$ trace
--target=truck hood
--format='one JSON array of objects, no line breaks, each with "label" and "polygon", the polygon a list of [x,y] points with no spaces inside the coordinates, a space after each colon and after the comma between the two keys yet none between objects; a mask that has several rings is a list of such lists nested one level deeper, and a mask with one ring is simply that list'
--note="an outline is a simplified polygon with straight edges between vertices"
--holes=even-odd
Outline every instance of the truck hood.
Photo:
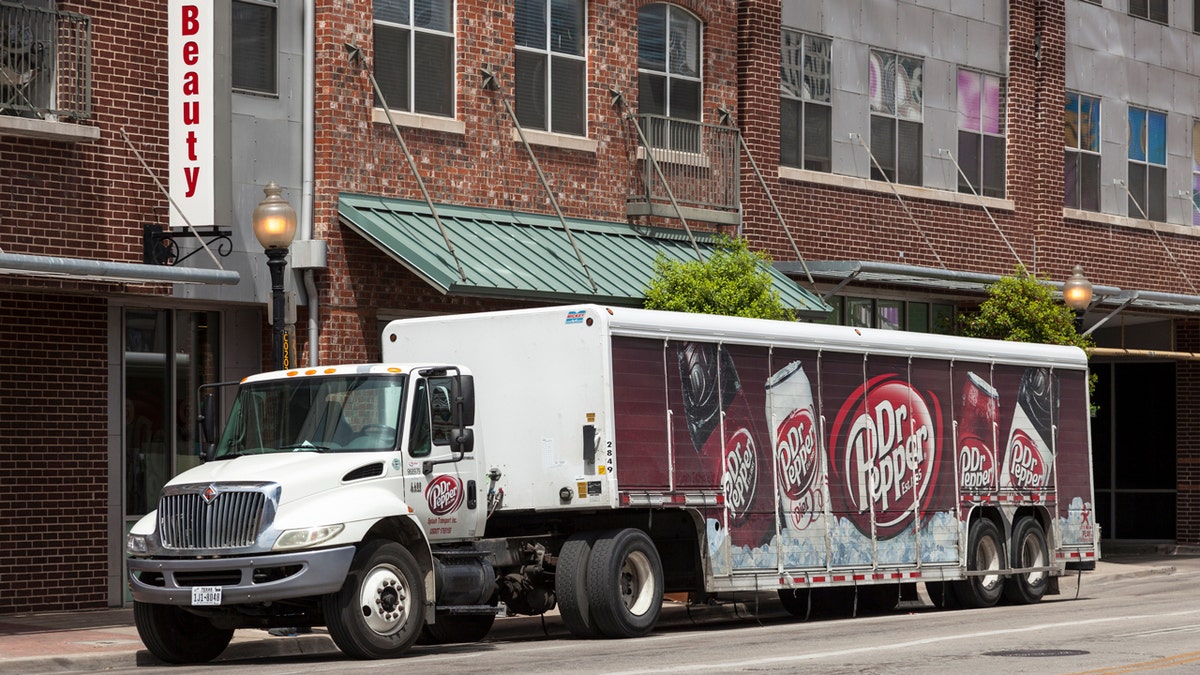
[{"label": "truck hood", "polygon": [[233,459],[211,461],[189,470],[173,478],[167,485],[231,482],[274,482],[286,486],[281,498],[286,501],[292,501],[340,486],[347,481],[374,478],[387,475],[396,455],[390,452],[352,453],[330,453],[297,452],[244,456]]}]

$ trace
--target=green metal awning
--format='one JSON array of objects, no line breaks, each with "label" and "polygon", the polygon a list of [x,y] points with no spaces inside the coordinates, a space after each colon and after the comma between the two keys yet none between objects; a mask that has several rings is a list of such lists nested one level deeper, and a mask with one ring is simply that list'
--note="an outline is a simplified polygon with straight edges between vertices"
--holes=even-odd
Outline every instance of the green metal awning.
[{"label": "green metal awning", "polygon": [[[340,221],[445,294],[559,302],[592,302],[617,305],[640,305],[653,272],[656,255],[661,253],[669,260],[695,260],[695,252],[685,232],[663,228],[637,227],[627,224],[567,218],[568,227],[597,287],[595,293],[565,230],[556,216],[438,204],[436,210],[456,255],[452,256],[426,202],[341,193],[337,204]],[[779,270],[768,269],[785,303],[803,317],[822,318],[830,309],[818,296],[799,286]],[[714,238],[697,233],[697,242],[705,257],[715,248]],[[466,276],[465,282],[459,275],[455,257]]]}]

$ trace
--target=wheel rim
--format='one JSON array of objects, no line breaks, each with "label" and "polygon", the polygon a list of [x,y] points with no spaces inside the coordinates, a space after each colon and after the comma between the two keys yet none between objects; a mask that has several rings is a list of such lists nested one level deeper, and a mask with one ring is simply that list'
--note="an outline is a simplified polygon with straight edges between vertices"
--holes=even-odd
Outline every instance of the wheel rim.
[{"label": "wheel rim", "polygon": [[393,565],[382,565],[372,569],[367,575],[360,588],[360,606],[367,628],[380,635],[387,636],[396,633],[404,624],[411,610],[411,597],[406,578]]},{"label": "wheel rim", "polygon": [[624,560],[620,571],[619,588],[622,602],[631,614],[639,616],[644,614],[651,608],[654,592],[654,581],[652,569],[649,558],[642,552],[636,551],[629,554]]},{"label": "wheel rim", "polygon": [[[1046,565],[1045,554],[1038,538],[1030,534],[1025,537],[1022,543],[1021,567],[1041,567]],[[1030,572],[1027,576],[1027,583],[1031,586],[1036,586],[1041,584],[1045,577],[1045,572],[1040,571],[1038,572]]]},{"label": "wheel rim", "polygon": [[[985,536],[981,538],[976,547],[976,566],[978,570],[998,571],[1001,566],[999,547],[994,538]],[[980,577],[980,583],[982,587],[988,590],[994,589],[1000,582],[1001,578],[999,574],[991,574]]]}]

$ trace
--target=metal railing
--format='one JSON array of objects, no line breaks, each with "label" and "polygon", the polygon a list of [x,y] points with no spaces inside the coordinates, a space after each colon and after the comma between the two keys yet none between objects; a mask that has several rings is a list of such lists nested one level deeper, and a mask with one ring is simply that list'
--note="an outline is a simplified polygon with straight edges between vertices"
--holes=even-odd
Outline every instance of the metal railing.
[{"label": "metal railing", "polygon": [[[635,173],[629,201],[630,205],[644,205],[658,215],[670,206],[671,192],[680,207],[695,210],[736,214],[740,209],[739,191],[740,181],[739,130],[734,127],[688,121],[656,115],[642,114],[635,117],[645,140],[638,148],[638,169]],[[658,164],[661,175],[654,168],[651,159]]]},{"label": "metal railing", "polygon": [[17,115],[52,120],[60,116],[76,119],[85,119],[91,116],[91,46],[90,17],[78,13],[30,7],[0,0],[0,114]]}]

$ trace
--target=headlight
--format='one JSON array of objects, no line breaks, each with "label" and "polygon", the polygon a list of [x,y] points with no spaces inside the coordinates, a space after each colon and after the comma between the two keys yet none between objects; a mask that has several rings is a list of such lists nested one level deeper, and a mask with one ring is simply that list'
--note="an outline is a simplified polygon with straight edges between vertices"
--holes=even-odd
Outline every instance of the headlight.
[{"label": "headlight", "polygon": [[146,554],[148,551],[148,544],[146,535],[128,534],[126,548],[128,553],[132,555]]},{"label": "headlight", "polygon": [[289,530],[282,533],[273,546],[274,550],[288,550],[316,546],[333,538],[342,532],[344,528],[344,524],[336,524],[314,527]]}]

